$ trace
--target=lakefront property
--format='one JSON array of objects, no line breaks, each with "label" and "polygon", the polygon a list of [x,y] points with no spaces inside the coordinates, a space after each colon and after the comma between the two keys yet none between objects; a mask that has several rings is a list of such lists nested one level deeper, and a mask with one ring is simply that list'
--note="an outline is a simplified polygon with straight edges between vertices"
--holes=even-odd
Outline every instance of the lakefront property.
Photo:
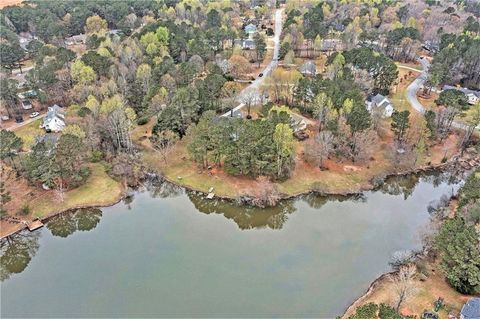
[{"label": "lakefront property", "polygon": [[405,318],[480,319],[480,207],[480,8],[477,0],[346,0],[338,1],[290,0],[46,1],[0,0],[0,318],[171,318],[303,318],[400,319]]}]

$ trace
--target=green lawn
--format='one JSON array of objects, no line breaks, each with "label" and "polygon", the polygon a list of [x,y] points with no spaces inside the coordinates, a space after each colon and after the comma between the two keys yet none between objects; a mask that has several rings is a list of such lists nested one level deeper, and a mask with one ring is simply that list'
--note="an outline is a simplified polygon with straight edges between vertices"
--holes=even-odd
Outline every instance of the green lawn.
[{"label": "green lawn", "polygon": [[52,193],[48,196],[41,197],[34,200],[29,203],[34,215],[38,217],[43,217],[58,212],[74,208],[85,206],[107,206],[116,203],[122,196],[123,192],[123,188],[121,184],[113,179],[106,173],[103,165],[97,163],[90,165],[91,174],[85,184],[64,194],[64,201],[62,202],[59,197]]},{"label": "green lawn", "polygon": [[38,119],[34,121],[15,130],[15,134],[21,138],[23,140],[25,149],[30,149],[33,145],[35,141],[35,137],[44,134],[44,130],[40,128],[41,122],[42,124],[42,119]]}]

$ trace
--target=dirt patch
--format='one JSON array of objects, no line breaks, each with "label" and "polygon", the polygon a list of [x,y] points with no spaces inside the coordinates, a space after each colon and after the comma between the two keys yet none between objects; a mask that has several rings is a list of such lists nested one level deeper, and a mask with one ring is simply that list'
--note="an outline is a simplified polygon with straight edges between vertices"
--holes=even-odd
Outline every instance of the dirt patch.
[{"label": "dirt patch", "polygon": [[24,1],[25,0],[0,0],[0,9],[5,7],[10,6],[17,5]]}]

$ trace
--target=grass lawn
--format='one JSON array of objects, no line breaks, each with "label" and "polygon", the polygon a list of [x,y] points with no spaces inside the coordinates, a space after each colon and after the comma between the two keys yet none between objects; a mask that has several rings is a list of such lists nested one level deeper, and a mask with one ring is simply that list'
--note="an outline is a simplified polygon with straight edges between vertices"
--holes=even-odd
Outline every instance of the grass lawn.
[{"label": "grass lawn", "polygon": [[64,199],[63,203],[53,191],[49,191],[48,195],[39,197],[29,203],[35,217],[41,217],[49,215],[53,213],[83,206],[105,206],[113,204],[122,198],[123,188],[121,184],[108,176],[103,165],[96,163],[90,165],[91,174],[85,184],[64,194]]},{"label": "grass lawn", "polygon": [[23,140],[24,144],[24,148],[29,149],[32,147],[35,141],[35,137],[39,135],[43,135],[44,134],[44,130],[40,128],[41,122],[42,124],[42,119],[39,119],[34,121],[15,130],[15,134],[21,138]]},{"label": "grass lawn", "polygon": [[[414,284],[415,288],[414,293],[401,307],[401,313],[405,315],[415,315],[420,316],[424,310],[428,310],[432,311],[434,307],[434,302],[440,297],[443,297],[445,306],[438,312],[440,319],[447,319],[449,312],[458,313],[465,302],[468,300],[469,296],[460,294],[448,285],[441,271],[436,263],[427,263],[427,268],[428,276],[424,281],[420,281],[417,277]],[[357,303],[357,307],[371,302],[378,303],[385,303],[393,306],[395,304],[396,294],[391,280],[388,276],[377,282],[376,285],[370,294]],[[347,312],[342,318],[347,318],[352,312]]]},{"label": "grass lawn", "polygon": [[415,72],[411,71],[405,69],[399,68],[398,84],[394,93],[390,95],[390,100],[396,110],[400,111],[409,110],[411,111],[411,105],[407,99],[406,92],[407,88],[415,79],[419,75]]}]

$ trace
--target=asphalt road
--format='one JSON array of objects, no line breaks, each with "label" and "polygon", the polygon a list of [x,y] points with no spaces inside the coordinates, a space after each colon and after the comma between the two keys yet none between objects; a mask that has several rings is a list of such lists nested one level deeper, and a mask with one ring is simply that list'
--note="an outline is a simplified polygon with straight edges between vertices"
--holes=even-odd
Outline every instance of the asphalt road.
[{"label": "asphalt road", "polygon": [[232,112],[235,113],[242,109],[246,105],[244,102],[247,98],[253,103],[257,103],[261,101],[261,97],[260,86],[264,83],[265,79],[277,65],[279,56],[280,44],[280,37],[282,30],[282,25],[283,23],[282,18],[283,8],[275,10],[275,27],[273,40],[274,42],[274,46],[273,55],[272,59],[262,72],[264,76],[258,77],[247,87],[238,94],[237,99],[240,103],[240,104],[232,110],[227,112],[220,116],[225,117],[231,116]]},{"label": "asphalt road", "polygon": [[[419,76],[407,87],[407,98],[409,102],[414,109],[422,114],[425,113],[425,109],[422,105],[417,98],[417,92],[420,87],[422,87],[427,78],[430,65],[429,61],[426,59],[417,59],[421,64],[423,69]],[[404,67],[407,68],[409,67]]]}]

